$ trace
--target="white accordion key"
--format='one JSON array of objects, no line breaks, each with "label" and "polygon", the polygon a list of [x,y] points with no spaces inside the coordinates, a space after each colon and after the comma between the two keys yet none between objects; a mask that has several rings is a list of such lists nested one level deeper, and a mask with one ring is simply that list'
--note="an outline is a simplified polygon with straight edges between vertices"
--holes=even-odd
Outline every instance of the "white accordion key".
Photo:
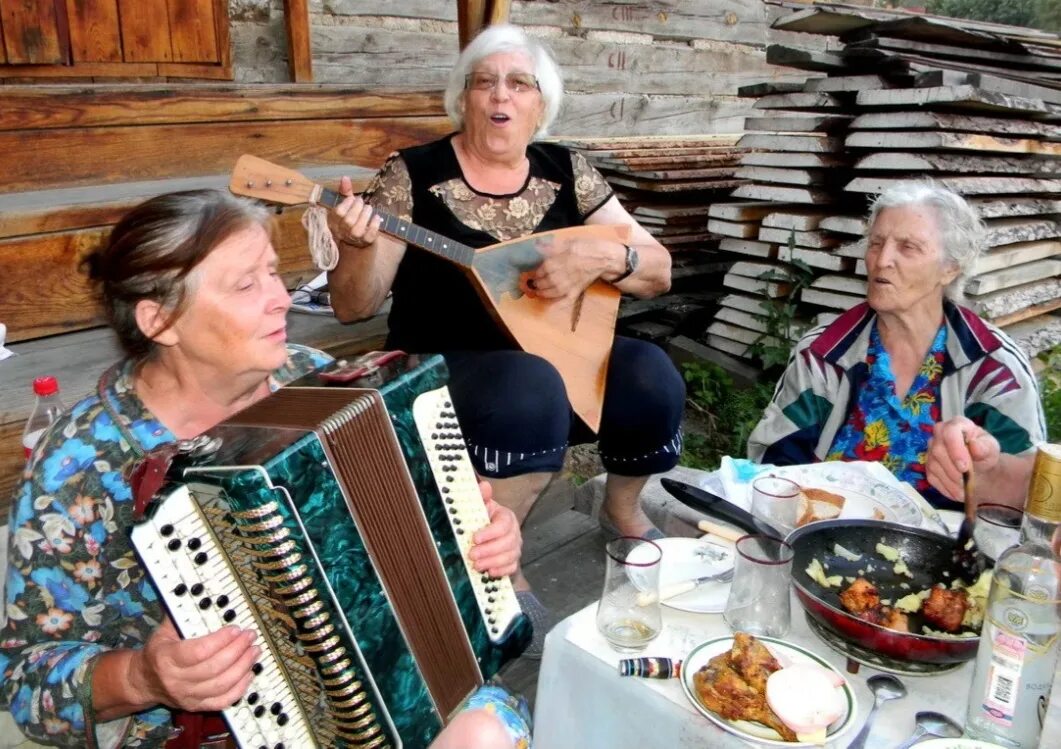
[{"label": "white accordion key", "polygon": [[468,555],[473,544],[472,537],[479,530],[489,524],[489,518],[447,388],[443,387],[420,394],[413,403],[413,417],[464,561],[489,638],[496,643],[503,640],[511,624],[522,613],[509,577],[495,578],[476,571]]},{"label": "white accordion key", "polygon": [[244,697],[223,712],[236,740],[243,749],[298,749],[316,745],[302,709],[283,672],[239,581],[227,561],[188,487],[181,486],[157,501],[159,505],[151,517],[132,528],[132,540],[182,637],[187,639],[206,635],[230,624],[255,631],[262,650],[253,678]]}]

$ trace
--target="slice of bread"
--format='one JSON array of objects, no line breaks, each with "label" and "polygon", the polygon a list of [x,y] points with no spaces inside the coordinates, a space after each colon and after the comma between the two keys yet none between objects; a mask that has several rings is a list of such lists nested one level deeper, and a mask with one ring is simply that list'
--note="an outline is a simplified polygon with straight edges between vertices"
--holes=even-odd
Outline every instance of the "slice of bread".
[{"label": "slice of bread", "polygon": [[819,520],[833,519],[839,516],[845,503],[844,496],[821,489],[806,487],[801,487],[797,524],[797,527]]}]

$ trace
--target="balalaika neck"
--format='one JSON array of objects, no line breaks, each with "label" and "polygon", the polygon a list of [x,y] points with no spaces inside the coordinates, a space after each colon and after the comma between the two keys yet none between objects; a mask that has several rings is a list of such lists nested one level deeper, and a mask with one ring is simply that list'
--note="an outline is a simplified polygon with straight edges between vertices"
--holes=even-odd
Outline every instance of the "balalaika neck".
[{"label": "balalaika neck", "polygon": [[[385,233],[423,249],[464,267],[471,267],[473,257],[475,253],[474,248],[455,241],[442,235],[375,209],[375,213],[381,217],[382,221],[380,228]],[[345,196],[323,187],[318,203],[334,208],[342,202]]]}]

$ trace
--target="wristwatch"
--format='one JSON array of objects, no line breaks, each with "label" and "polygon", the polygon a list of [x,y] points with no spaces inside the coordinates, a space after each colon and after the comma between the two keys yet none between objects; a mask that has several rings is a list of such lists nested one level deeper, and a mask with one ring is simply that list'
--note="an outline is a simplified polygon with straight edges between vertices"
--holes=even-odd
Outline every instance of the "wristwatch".
[{"label": "wristwatch", "polygon": [[622,281],[634,273],[637,269],[639,265],[639,256],[637,250],[633,247],[629,245],[624,245],[626,250],[626,263],[624,273],[612,281],[613,284]]}]

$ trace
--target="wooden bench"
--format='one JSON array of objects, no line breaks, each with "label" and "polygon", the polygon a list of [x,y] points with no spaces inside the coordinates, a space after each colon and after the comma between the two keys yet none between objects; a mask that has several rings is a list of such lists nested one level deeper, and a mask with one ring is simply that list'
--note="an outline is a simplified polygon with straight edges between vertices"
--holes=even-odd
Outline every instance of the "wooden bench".
[{"label": "wooden bench", "polygon": [[[149,85],[57,86],[0,86],[0,233],[0,321],[8,327],[7,343],[19,356],[0,362],[0,512],[4,516],[23,463],[20,434],[33,402],[31,379],[41,374],[56,374],[68,406],[93,390],[99,373],[121,355],[81,267],[81,261],[105,240],[112,226],[130,207],[154,195],[177,190],[226,185],[232,165],[241,153],[251,153],[302,171],[321,182],[333,185],[341,174],[351,174],[360,188],[392,150],[436,138],[450,129],[437,93],[368,93],[340,86],[292,85]],[[380,346],[386,331],[384,317],[345,327],[332,318],[290,314],[290,338],[342,356]],[[286,210],[277,217],[275,239],[282,276],[290,288],[317,275],[306,248],[300,210]]]}]

